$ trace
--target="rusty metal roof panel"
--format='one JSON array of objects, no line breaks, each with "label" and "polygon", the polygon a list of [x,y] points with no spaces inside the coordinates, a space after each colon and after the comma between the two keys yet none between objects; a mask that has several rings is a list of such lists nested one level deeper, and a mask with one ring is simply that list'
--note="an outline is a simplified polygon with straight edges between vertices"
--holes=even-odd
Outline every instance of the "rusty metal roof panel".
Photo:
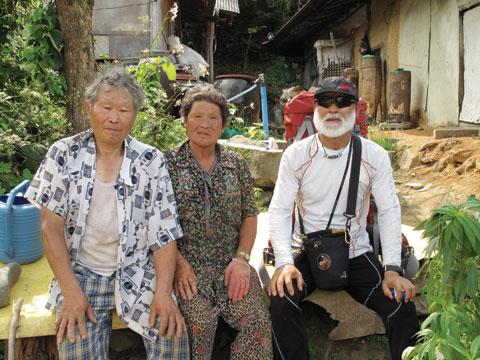
[{"label": "rusty metal roof panel", "polygon": [[216,0],[215,8],[214,10],[216,14],[220,11],[224,11],[234,13],[240,13],[239,5],[238,0]]}]

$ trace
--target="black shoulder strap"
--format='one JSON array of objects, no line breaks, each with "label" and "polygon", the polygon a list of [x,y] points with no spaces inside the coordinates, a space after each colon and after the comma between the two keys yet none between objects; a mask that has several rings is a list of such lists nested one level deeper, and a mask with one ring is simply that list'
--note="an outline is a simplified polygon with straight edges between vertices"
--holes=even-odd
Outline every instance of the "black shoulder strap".
[{"label": "black shoulder strap", "polygon": [[349,187],[347,201],[347,206],[346,211],[343,215],[347,218],[347,230],[351,229],[350,228],[351,220],[355,218],[356,214],[356,207],[358,188],[360,171],[362,148],[362,143],[360,138],[356,135],[352,135],[353,149],[353,153]]}]

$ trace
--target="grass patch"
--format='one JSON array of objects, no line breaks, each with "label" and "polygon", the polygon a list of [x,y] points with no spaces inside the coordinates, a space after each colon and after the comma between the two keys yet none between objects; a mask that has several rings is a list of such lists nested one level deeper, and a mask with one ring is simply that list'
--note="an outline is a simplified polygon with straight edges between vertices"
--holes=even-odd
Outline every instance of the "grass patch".
[{"label": "grass patch", "polygon": [[394,153],[397,149],[397,139],[396,139],[389,137],[387,132],[383,131],[382,131],[377,127],[370,126],[369,128],[369,132],[368,139],[376,143],[381,146],[387,151],[394,151]]}]

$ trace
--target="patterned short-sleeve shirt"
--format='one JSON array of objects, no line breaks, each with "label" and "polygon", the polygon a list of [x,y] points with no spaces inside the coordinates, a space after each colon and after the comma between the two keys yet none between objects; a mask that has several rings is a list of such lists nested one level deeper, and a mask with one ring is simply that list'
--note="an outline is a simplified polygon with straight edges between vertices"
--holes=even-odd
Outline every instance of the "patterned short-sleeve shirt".
[{"label": "patterned short-sleeve shirt", "polygon": [[[118,262],[115,274],[115,300],[117,312],[130,328],[145,337],[155,341],[158,336],[158,330],[149,328],[148,323],[150,307],[155,289],[155,272],[152,253],[164,245],[181,237],[182,233],[176,211],[175,200],[170,178],[163,154],[159,151],[128,136],[125,140],[124,156],[119,175],[114,185],[116,192],[116,201],[118,220],[119,244],[117,258]],[[72,265],[76,264],[79,247],[83,237],[95,180],[96,166],[95,142],[93,133],[90,129],[71,137],[62,139],[51,146],[31,183],[26,195],[29,200],[50,210],[64,219],[66,241]],[[54,279],[51,285],[47,308],[53,307],[60,292],[59,283]]]},{"label": "patterned short-sleeve shirt", "polygon": [[238,245],[240,227],[244,219],[258,214],[253,195],[253,180],[245,160],[241,156],[218,145],[216,149],[217,158],[216,163],[210,175],[202,170],[193,156],[187,141],[177,148],[167,151],[165,154],[177,201],[177,207],[184,236],[176,242],[180,252],[192,266],[196,273],[198,281],[198,289],[205,295],[211,295],[218,289],[224,288],[224,272],[228,264],[235,255]]}]

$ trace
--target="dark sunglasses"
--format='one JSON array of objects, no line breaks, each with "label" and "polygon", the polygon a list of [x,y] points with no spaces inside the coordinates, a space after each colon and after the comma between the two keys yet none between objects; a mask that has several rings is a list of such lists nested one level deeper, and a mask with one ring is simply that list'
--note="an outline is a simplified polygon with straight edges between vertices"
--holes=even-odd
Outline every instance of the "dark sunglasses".
[{"label": "dark sunglasses", "polygon": [[314,98],[319,106],[327,108],[331,106],[334,102],[337,108],[342,108],[347,107],[355,103],[357,101],[354,97],[346,95],[341,95],[333,97],[331,96],[319,95]]}]

